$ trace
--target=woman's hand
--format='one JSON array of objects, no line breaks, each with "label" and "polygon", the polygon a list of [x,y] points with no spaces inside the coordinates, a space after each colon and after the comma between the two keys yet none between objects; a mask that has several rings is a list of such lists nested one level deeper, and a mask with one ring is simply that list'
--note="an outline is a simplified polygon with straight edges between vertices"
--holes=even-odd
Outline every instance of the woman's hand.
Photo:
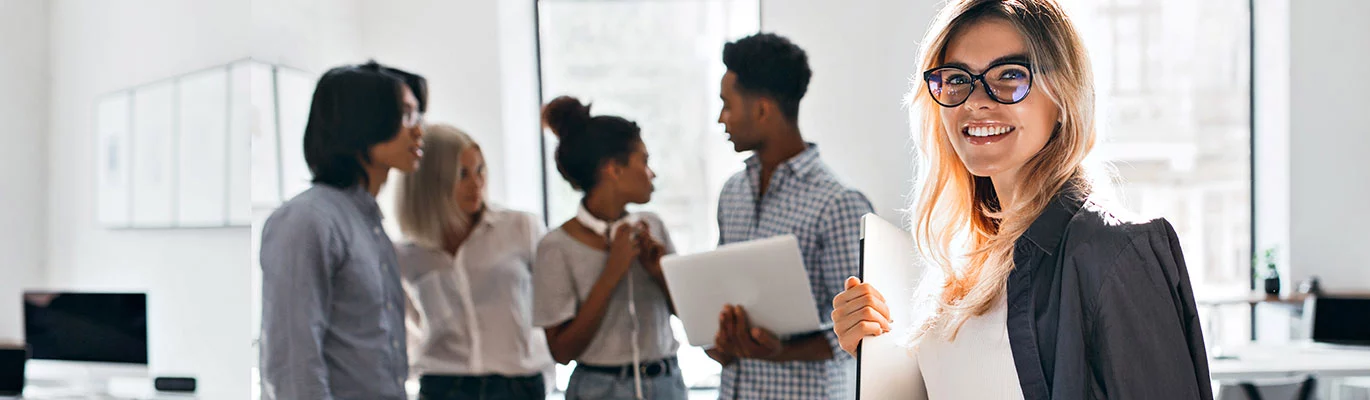
[{"label": "woman's hand", "polygon": [[856,277],[849,277],[845,283],[845,290],[834,298],[832,317],[834,324],[833,330],[838,335],[840,347],[854,356],[861,340],[867,337],[879,336],[890,331],[892,323],[889,310],[884,297],[870,284],[860,282]]},{"label": "woman's hand", "polygon": [[610,244],[609,261],[605,272],[615,274],[614,276],[621,276],[626,273],[632,264],[632,261],[640,255],[641,249],[638,243],[634,237],[636,227],[630,224],[618,225],[613,234],[613,238]]},{"label": "woman's hand", "polygon": [[660,261],[665,252],[665,246],[661,243],[655,240],[651,233],[650,228],[645,221],[637,223],[637,242],[639,249],[638,261],[654,276],[660,275]]}]

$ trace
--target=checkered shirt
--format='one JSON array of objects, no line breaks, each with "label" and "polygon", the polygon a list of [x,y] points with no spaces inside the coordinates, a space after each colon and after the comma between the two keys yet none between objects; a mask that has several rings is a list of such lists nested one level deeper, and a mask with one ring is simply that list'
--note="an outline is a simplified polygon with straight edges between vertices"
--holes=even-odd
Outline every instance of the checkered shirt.
[{"label": "checkered shirt", "polygon": [[817,308],[816,312],[826,328],[822,331],[835,357],[827,361],[778,363],[751,359],[739,360],[722,369],[720,399],[840,399],[849,394],[846,369],[855,367],[852,358],[841,349],[831,326],[832,299],[843,290],[844,279],[858,274],[860,217],[873,211],[871,204],[863,194],[842,184],[820,159],[817,146],[810,143],[807,149],[778,166],[773,173],[764,196],[757,200],[761,166],[756,155],[746,160],[746,169],[729,178],[720,195],[718,215],[720,245],[789,234],[797,237]]}]

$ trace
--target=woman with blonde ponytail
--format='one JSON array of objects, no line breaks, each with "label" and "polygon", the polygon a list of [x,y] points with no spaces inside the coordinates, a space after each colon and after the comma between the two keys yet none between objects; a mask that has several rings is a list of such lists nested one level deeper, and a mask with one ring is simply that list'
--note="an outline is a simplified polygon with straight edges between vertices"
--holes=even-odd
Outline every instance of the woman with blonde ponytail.
[{"label": "woman with blonde ponytail", "polygon": [[[1093,76],[1083,42],[1063,8],[1053,0],[963,0],[950,2],[939,14],[922,43],[919,79],[908,96],[919,154],[919,180],[911,218],[914,236],[928,267],[915,299],[894,299],[924,304],[922,319],[899,322],[916,328],[911,345],[928,398],[1125,399],[1208,399],[1212,397],[1205,352],[1190,281],[1174,229],[1165,219],[1135,220],[1105,203],[1084,160],[1095,144]],[[886,334],[891,323],[886,300],[871,284],[848,278],[845,291],[834,298],[833,326],[845,351],[854,352],[862,338]]]}]

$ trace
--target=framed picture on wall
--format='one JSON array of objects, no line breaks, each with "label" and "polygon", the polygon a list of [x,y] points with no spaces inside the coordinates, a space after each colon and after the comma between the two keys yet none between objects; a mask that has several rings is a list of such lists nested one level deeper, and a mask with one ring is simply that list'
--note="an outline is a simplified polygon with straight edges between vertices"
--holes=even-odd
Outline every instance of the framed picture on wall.
[{"label": "framed picture on wall", "polygon": [[177,111],[176,170],[175,227],[214,227],[225,226],[228,222],[228,142],[229,114],[228,89],[229,81],[228,68],[212,69],[183,77],[178,80]]},{"label": "framed picture on wall", "polygon": [[[267,178],[279,177],[274,85],[270,65],[244,60],[171,77],[106,95],[95,100],[97,222],[110,229],[220,228],[251,225],[255,201],[260,194],[272,207],[280,201],[279,181]],[[266,84],[263,89],[253,84]]]},{"label": "framed picture on wall", "polygon": [[302,146],[316,75],[305,71],[249,59],[244,59],[107,94],[97,99],[95,107],[97,190],[97,222],[105,228],[206,228],[251,226],[258,211],[268,210],[309,187],[311,176],[304,159]]},{"label": "framed picture on wall", "polygon": [[175,82],[164,82],[133,90],[133,117],[132,144],[133,150],[132,171],[132,206],[131,226],[143,228],[171,227],[175,216],[174,209],[175,151],[173,135],[175,131]]},{"label": "framed picture on wall", "polygon": [[97,201],[97,219],[99,224],[106,227],[120,228],[129,226],[131,219],[131,140],[131,96],[128,91],[112,93],[97,100],[95,121],[97,134],[95,153],[97,185],[96,191]]}]

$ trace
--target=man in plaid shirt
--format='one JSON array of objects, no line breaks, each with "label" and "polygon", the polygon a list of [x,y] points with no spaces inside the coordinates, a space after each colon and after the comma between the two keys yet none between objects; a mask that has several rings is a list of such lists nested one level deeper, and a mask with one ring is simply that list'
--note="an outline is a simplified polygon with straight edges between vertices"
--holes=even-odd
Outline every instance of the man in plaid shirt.
[{"label": "man in plaid shirt", "polygon": [[[797,124],[798,107],[811,76],[805,52],[785,38],[763,32],[726,45],[722,54],[728,70],[721,82],[723,106],[718,122],[723,123],[736,152],[753,151],[744,169],[726,182],[719,201],[720,245],[788,234],[797,236],[820,320],[829,326],[832,300],[843,288],[844,278],[858,274],[860,217],[873,209],[863,194],[842,184],[820,159],[817,146],[804,141]],[[706,354],[723,365],[720,399],[843,399],[851,396],[847,373],[853,364],[830,328],[804,334],[782,337],[748,323],[745,309],[726,305],[720,314],[720,329],[714,345]]]}]

